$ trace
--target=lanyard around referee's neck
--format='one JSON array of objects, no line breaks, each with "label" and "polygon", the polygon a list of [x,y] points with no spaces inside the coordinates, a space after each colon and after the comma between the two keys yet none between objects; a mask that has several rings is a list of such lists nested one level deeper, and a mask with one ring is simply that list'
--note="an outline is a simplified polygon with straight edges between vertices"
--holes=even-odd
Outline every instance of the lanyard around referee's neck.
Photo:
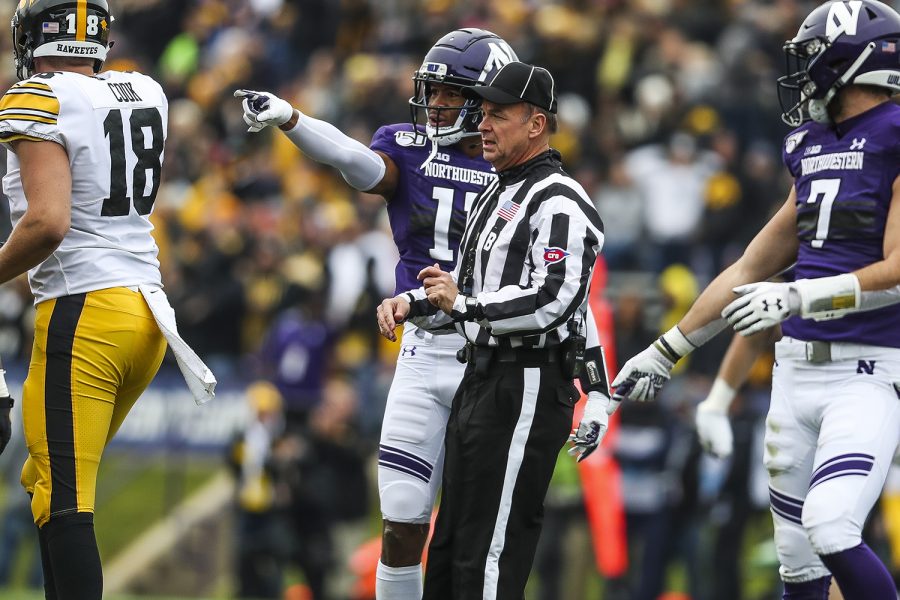
[{"label": "lanyard around referee's neck", "polygon": [[462,262],[460,266],[460,285],[461,293],[466,296],[472,296],[474,285],[474,273],[475,261],[480,234],[493,210],[501,193],[505,189],[505,185],[501,185],[498,178],[482,195],[483,201],[474,203],[476,213],[473,220],[469,221],[470,225],[465,232],[463,243],[460,248],[460,254]]}]

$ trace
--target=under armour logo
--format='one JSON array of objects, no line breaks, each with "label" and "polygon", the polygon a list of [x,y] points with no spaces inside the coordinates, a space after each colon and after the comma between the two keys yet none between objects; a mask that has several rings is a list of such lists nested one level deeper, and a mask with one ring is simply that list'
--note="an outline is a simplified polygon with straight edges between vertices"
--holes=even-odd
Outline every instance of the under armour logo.
[{"label": "under armour logo", "polygon": [[863,374],[863,373],[871,375],[874,374],[876,360],[859,360],[857,368],[857,374]]},{"label": "under armour logo", "polygon": [[401,350],[401,356],[404,357],[411,356],[415,356],[416,352],[417,346],[413,345],[404,345]]},{"label": "under armour logo", "polygon": [[857,139],[859,138],[854,138],[850,146],[850,150],[862,150],[867,140],[866,138]]},{"label": "under armour logo", "polygon": [[764,299],[761,301],[762,303],[763,310],[767,312],[769,311],[771,305],[774,304],[774,307],[776,309],[779,311],[783,310],[782,302],[780,298],[774,300],[774,303],[773,303],[768,300]]}]

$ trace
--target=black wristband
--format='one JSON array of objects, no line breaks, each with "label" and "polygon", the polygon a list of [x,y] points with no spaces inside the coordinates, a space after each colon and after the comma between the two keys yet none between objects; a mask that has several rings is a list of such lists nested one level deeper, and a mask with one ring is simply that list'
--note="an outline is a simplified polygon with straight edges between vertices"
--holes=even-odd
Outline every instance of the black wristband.
[{"label": "black wristband", "polygon": [[0,398],[0,409],[11,409],[14,405],[14,400],[11,396],[8,396]]},{"label": "black wristband", "polygon": [[664,338],[664,336],[660,336],[654,344],[659,352],[673,363],[677,363],[682,357]]},{"label": "black wristband", "polygon": [[582,368],[579,377],[579,381],[581,385],[582,391],[586,393],[594,391],[600,392],[606,396],[610,396],[609,386],[604,353],[602,346],[596,346],[594,347],[585,349],[584,358],[584,368]]}]

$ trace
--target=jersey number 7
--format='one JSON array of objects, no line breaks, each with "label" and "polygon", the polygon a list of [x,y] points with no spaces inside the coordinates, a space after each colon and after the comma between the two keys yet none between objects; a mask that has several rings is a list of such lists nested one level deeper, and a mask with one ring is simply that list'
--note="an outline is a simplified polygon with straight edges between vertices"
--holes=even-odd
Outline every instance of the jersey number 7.
[{"label": "jersey number 7", "polygon": [[[135,158],[130,187],[128,183],[126,168],[127,163],[123,117],[120,109],[112,109],[104,121],[104,134],[109,139],[110,151],[110,196],[103,201],[101,216],[125,216],[129,214],[132,199],[138,215],[146,215],[150,213],[160,185],[161,165],[161,157],[164,145],[162,118],[157,108],[133,109],[128,120],[131,143],[131,151]],[[152,139],[148,148],[145,137],[145,129],[149,129]],[[149,169],[152,178],[150,190],[147,190],[147,173]]]},{"label": "jersey number 7", "polygon": [[827,239],[831,221],[832,208],[839,193],[841,183],[841,179],[819,179],[811,182],[809,196],[806,202],[811,205],[819,202],[818,216],[816,220],[816,227],[814,236],[810,243],[813,248],[822,248]]}]

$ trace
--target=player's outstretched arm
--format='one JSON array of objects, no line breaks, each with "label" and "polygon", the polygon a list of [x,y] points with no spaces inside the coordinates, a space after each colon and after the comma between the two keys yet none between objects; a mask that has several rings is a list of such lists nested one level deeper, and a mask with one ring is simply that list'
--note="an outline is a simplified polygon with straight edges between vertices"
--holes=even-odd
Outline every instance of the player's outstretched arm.
[{"label": "player's outstretched arm", "polygon": [[676,362],[713,337],[728,326],[719,313],[734,299],[733,288],[756,281],[763,281],[788,267],[796,260],[798,244],[796,232],[796,195],[793,188],[784,204],[749,244],[741,258],[715,278],[701,294],[681,321],[646,349],[625,363],[612,383],[615,390],[613,400],[654,400],[669,377]]},{"label": "player's outstretched arm", "polygon": [[55,251],[70,228],[71,169],[66,151],[60,144],[48,141],[23,140],[11,142],[20,163],[22,185],[28,205],[26,211],[11,233],[7,241],[0,249],[0,284],[8,281],[24,273],[42,262]]},{"label": "player's outstretched arm", "polygon": [[278,127],[305,154],[317,162],[329,165],[339,170],[346,181],[355,189],[390,197],[396,188],[399,173],[394,162],[388,156],[372,150],[363,144],[351,138],[329,123],[305,115],[284,100],[269,92],[240,89],[234,92],[235,97],[242,98],[243,116],[249,132],[258,132],[268,126]]}]

